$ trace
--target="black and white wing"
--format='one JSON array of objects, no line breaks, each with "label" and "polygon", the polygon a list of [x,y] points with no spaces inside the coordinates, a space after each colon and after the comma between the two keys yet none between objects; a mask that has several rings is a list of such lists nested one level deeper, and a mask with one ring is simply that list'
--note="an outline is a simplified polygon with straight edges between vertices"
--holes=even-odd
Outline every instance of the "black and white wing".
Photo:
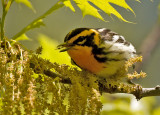
[{"label": "black and white wing", "polygon": [[100,29],[96,29],[99,33],[102,39],[105,43],[106,47],[110,48],[108,50],[108,51],[113,52],[122,52],[124,57],[126,57],[126,59],[128,59],[135,56],[136,52],[136,51],[133,45],[127,41],[125,39],[123,36],[118,34],[119,33],[114,32],[109,29],[103,28],[98,28]]}]

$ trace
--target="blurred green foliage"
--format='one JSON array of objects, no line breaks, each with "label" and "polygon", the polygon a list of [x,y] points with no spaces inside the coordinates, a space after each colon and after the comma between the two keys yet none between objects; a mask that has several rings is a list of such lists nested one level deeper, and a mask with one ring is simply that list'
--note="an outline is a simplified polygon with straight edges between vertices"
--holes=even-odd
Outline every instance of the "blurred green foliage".
[{"label": "blurred green foliage", "polygon": [[160,113],[160,107],[159,107],[155,109],[154,108],[153,115],[159,115]]},{"label": "blurred green foliage", "polygon": [[[58,51],[57,47],[59,44],[57,41],[53,40],[50,38],[44,35],[40,34],[38,37],[39,42],[42,47],[42,52],[40,56],[45,59],[47,59],[51,61],[51,62],[55,62],[61,64],[66,64],[72,66],[73,66],[71,63],[70,57],[68,56],[67,52],[65,52],[59,53],[59,49]],[[74,67],[76,67],[75,65]]]},{"label": "blurred green foliage", "polygon": [[15,0],[15,2],[24,4],[25,5],[29,8],[33,10],[35,13],[35,10],[32,4],[29,0]]},{"label": "blurred green foliage", "polygon": [[155,106],[155,99],[152,97],[144,98],[141,100],[137,101],[132,95],[122,94],[111,94],[113,95],[107,94],[103,94],[103,97],[102,95],[101,100],[103,104],[102,115],[152,115],[154,104]]}]

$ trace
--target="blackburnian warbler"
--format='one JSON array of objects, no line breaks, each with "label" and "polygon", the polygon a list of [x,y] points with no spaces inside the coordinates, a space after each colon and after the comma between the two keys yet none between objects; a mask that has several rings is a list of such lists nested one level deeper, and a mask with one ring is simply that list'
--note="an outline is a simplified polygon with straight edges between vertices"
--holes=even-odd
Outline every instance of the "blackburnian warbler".
[{"label": "blackburnian warbler", "polygon": [[101,77],[106,78],[112,76],[113,76],[124,67],[125,61],[136,56],[136,51],[134,47],[131,43],[127,42],[124,37],[108,29],[104,28],[95,29],[85,28],[77,28],[68,33],[65,38],[64,43],[59,45],[58,48],[62,50],[60,52],[67,51],[73,62],[81,68],[89,71]]}]

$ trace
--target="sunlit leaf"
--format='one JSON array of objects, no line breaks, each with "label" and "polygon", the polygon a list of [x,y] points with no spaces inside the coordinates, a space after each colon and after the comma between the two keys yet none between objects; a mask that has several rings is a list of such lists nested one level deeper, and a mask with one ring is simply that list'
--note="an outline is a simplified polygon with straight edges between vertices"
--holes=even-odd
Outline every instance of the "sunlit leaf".
[{"label": "sunlit leaf", "polygon": [[[109,3],[112,3],[117,5],[126,9],[128,9],[134,13],[134,12],[131,8],[126,2],[125,0],[107,0]],[[102,0],[105,2],[106,0]]]},{"label": "sunlit leaf", "polygon": [[97,9],[91,5],[89,4],[87,0],[74,0],[72,1],[76,1],[75,2],[80,9],[81,9],[83,16],[84,17],[86,15],[91,15],[97,18],[101,18],[99,19],[104,20],[100,14],[99,13]]},{"label": "sunlit leaf", "polygon": [[110,3],[112,3],[127,9],[131,10],[133,13],[133,10],[126,4],[125,0],[99,0],[101,1],[94,0],[90,0],[90,2],[91,2],[98,7],[103,11],[106,13],[107,13],[110,17],[112,13],[113,14],[122,20],[126,22],[129,22],[123,18],[120,14]]},{"label": "sunlit leaf", "polygon": [[[135,14],[131,7],[127,4],[125,0],[73,0],[81,10],[84,18],[85,15],[90,15],[100,19],[104,21],[103,17],[100,15],[99,11],[102,11],[106,13],[107,13],[110,17],[112,13],[114,15],[116,16],[120,19],[126,22],[130,22],[123,18],[123,17],[112,5],[114,4],[126,9],[130,11]],[[71,0],[62,0],[65,6],[69,7],[70,9],[74,7],[71,7],[72,3],[71,5]],[[139,2],[141,1],[137,0],[135,0]]]},{"label": "sunlit leaf", "polygon": [[29,30],[35,28],[39,28],[40,26],[44,26],[46,24],[44,24],[42,19],[40,19],[36,21],[30,25],[27,26],[28,31]]},{"label": "sunlit leaf", "polygon": [[29,40],[31,40],[26,34],[23,34],[14,40],[18,41]]},{"label": "sunlit leaf", "polygon": [[63,0],[63,2],[65,6],[70,8],[74,13],[75,11],[75,10],[73,6],[74,5],[72,5],[70,0]]},{"label": "sunlit leaf", "polygon": [[25,5],[31,9],[35,12],[35,10],[30,1],[28,0],[15,0],[15,2],[24,4]]},{"label": "sunlit leaf", "polygon": [[57,48],[58,44],[59,45],[57,41],[55,41],[48,37],[44,35],[40,34],[38,38],[39,41],[41,46],[42,46],[43,50],[42,48],[42,54],[40,56],[43,58],[48,59],[52,62],[55,62],[60,64],[64,64],[71,65],[70,58],[67,53],[68,52],[61,52],[61,54]]}]

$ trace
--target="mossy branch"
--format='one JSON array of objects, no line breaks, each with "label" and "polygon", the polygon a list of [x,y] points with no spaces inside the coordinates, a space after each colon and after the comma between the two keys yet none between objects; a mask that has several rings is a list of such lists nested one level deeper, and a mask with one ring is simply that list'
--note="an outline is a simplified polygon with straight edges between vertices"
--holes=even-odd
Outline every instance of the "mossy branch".
[{"label": "mossy branch", "polygon": [[[136,84],[121,83],[117,83],[120,85],[109,84],[111,83],[107,84],[108,83],[106,80],[106,83],[99,81],[98,82],[99,90],[102,94],[103,92],[108,93],[122,93],[133,94],[135,96],[137,100],[139,100],[144,97],[155,96],[160,96],[160,87],[158,84],[156,87],[152,88],[144,88],[140,85]],[[65,78],[63,75],[59,74],[56,73],[50,70],[44,70],[43,73],[44,74],[49,77],[53,78],[54,80],[57,76],[58,77],[60,78],[60,82],[66,84],[71,84],[72,86],[72,82],[69,78]],[[93,74],[89,73],[88,74],[87,73],[88,77]],[[73,73],[76,74],[74,75],[79,74],[78,70],[77,73]],[[84,72],[84,75],[85,73],[87,71],[82,71],[82,73]],[[67,75],[69,73],[65,72],[67,73],[62,73]],[[33,68],[35,72],[36,72],[35,68]],[[31,65],[33,65],[32,62]],[[66,65],[61,65],[64,66]]]}]

